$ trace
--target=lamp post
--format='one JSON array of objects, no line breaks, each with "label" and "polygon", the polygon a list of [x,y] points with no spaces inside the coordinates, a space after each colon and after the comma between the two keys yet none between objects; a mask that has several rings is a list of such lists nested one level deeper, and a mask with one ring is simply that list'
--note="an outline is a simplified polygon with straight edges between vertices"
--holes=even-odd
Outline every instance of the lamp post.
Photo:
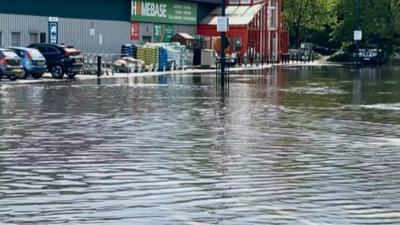
[{"label": "lamp post", "polygon": [[[360,29],[360,0],[356,0],[356,6],[355,10],[356,18],[356,22],[355,33],[357,32],[361,32]],[[356,46],[356,65],[358,66],[360,60],[359,59],[359,42],[361,41],[361,37],[356,37],[356,34],[354,34],[354,39]]]},{"label": "lamp post", "polygon": [[[225,55],[226,41],[226,37],[225,32],[221,32],[221,51],[220,55],[221,73],[221,87],[223,88],[225,85],[225,65]],[[221,16],[224,17],[226,16],[225,7],[225,0],[221,0]]]}]

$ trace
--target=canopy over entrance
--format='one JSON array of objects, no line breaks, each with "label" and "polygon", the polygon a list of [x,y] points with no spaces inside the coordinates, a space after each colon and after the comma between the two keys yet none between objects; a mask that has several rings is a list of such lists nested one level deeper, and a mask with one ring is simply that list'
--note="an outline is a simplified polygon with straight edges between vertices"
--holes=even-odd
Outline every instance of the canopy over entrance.
[{"label": "canopy over entrance", "polygon": [[[258,4],[250,6],[249,5],[243,6],[227,6],[226,9],[226,14],[229,18],[229,25],[232,26],[246,26],[250,24],[259,11],[263,8],[265,4],[263,2],[262,4]],[[216,25],[217,23],[217,17],[222,15],[221,14],[221,7],[218,7],[212,11],[209,15],[200,22],[201,25]]]}]

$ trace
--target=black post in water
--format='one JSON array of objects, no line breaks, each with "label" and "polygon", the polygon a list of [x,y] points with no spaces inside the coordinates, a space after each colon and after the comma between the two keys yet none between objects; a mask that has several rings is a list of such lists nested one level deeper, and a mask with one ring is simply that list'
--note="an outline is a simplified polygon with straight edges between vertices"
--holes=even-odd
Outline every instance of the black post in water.
[{"label": "black post in water", "polygon": [[102,62],[102,58],[103,57],[99,56],[97,58],[97,77],[99,78],[101,75],[102,71],[101,66]]},{"label": "black post in water", "polygon": [[[355,11],[356,17],[356,25],[355,29],[356,31],[360,31],[360,0],[356,0],[356,7],[355,9],[356,13]],[[360,62],[359,55],[359,42],[361,41],[357,40],[354,40],[356,45],[356,62],[355,62],[357,66],[358,66]]]},{"label": "black post in water", "polygon": [[[220,56],[221,56],[220,60],[221,68],[221,87],[224,88],[225,84],[225,57],[226,39],[225,32],[221,32],[221,51]],[[225,0],[221,0],[221,11],[222,17],[224,17],[226,16],[225,7]]]}]

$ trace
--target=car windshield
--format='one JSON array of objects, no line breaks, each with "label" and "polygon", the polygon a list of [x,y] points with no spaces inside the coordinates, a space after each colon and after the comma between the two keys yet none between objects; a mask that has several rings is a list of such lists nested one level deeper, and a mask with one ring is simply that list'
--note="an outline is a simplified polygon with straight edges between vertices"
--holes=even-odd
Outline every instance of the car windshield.
[{"label": "car windshield", "polygon": [[42,54],[37,50],[35,49],[29,49],[28,51],[31,55],[33,58],[43,58]]},{"label": "car windshield", "polygon": [[8,58],[14,58],[19,56],[15,55],[17,54],[12,51],[3,51],[3,54]]}]

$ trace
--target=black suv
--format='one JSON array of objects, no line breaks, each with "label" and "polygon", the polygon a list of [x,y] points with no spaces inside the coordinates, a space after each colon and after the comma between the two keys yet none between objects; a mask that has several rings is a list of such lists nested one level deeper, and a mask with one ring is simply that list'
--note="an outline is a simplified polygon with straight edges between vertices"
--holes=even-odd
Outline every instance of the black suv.
[{"label": "black suv", "polygon": [[83,57],[81,56],[81,52],[72,46],[51,44],[33,44],[27,47],[31,48],[35,48],[39,50],[43,55],[46,59],[47,67],[50,72],[55,79],[62,79],[65,73],[72,80],[78,72],[82,69],[83,65]]}]

